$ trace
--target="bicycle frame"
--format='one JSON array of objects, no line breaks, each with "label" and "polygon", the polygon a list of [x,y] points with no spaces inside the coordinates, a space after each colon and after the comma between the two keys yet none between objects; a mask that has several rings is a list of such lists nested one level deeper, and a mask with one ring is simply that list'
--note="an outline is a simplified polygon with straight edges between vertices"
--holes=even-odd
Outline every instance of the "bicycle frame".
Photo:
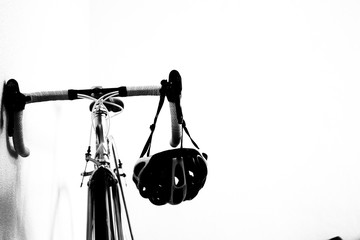
[{"label": "bicycle frame", "polygon": [[[95,120],[94,129],[95,127],[96,142],[95,169],[90,178],[88,184],[87,230],[87,240],[100,239],[107,239],[122,240],[124,239],[120,212],[121,212],[120,199],[120,182],[115,174],[111,171],[109,159],[110,154],[109,141],[106,136],[103,124],[107,113],[101,109],[101,106],[96,106],[97,108],[94,113]],[[116,157],[113,153],[112,156],[116,164]],[[112,143],[112,148],[116,147]]]},{"label": "bicycle frame", "polygon": [[[61,91],[40,92],[32,93],[25,95],[21,93],[17,81],[12,79],[8,81],[5,87],[4,100],[4,104],[9,116],[9,122],[7,127],[8,135],[12,138],[14,149],[20,156],[27,157],[30,153],[23,140],[22,114],[26,104],[46,101],[65,100],[72,100],[84,98],[89,98],[95,101],[92,113],[94,117],[94,121],[93,128],[95,129],[96,143],[96,152],[93,159],[91,156],[89,147],[86,157],[86,162],[90,161],[94,163],[95,171],[88,173],[84,170],[83,177],[91,175],[88,184],[87,229],[86,240],[124,240],[124,232],[122,218],[122,209],[124,210],[129,229],[128,229],[132,240],[134,239],[132,232],[121,180],[119,169],[121,165],[118,158],[115,143],[105,130],[104,125],[108,112],[103,103],[107,98],[121,96],[121,97],[136,96],[158,96],[165,93],[168,98],[170,109],[172,125],[172,137],[170,143],[173,147],[178,145],[181,137],[182,117],[180,106],[181,82],[181,78],[177,71],[173,70],[169,76],[169,81],[163,80],[160,86],[126,87],[113,88],[109,89],[92,89],[76,90],[72,89]],[[111,159],[114,161],[116,170],[112,172],[110,163]],[[100,97],[98,100],[94,96]]]},{"label": "bicycle frame", "polygon": [[[121,215],[122,210],[121,202],[122,202],[125,213],[131,239],[134,240],[133,236],[124,194],[119,170],[122,164],[118,156],[116,146],[112,136],[108,136],[109,130],[105,128],[109,113],[108,109],[104,106],[103,102],[106,98],[103,100],[96,100],[92,109],[93,121],[92,127],[95,131],[96,141],[96,151],[94,160],[90,156],[90,145],[86,158],[87,163],[90,159],[94,163],[95,169],[91,174],[88,184],[87,236],[86,240],[101,239],[121,240],[125,239]],[[110,169],[111,164],[110,161],[111,157],[116,167],[114,172]],[[83,176],[87,175],[85,171]]]}]

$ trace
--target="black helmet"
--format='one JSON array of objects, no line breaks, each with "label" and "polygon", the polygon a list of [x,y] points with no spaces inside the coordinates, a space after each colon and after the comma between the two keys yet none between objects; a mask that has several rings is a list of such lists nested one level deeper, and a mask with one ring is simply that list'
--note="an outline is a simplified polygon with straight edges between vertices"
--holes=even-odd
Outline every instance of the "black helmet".
[{"label": "black helmet", "polygon": [[207,172],[206,154],[202,154],[195,149],[187,148],[179,148],[158,153],[148,157],[140,158],[135,165],[134,170],[133,179],[142,197],[147,198],[155,205],[162,205],[168,203],[175,205],[180,203],[183,201],[193,199],[204,185],[206,180]]},{"label": "black helmet", "polygon": [[[167,150],[150,156],[150,151],[152,138],[155,128],[157,119],[165,99],[166,85],[164,81],[162,83],[165,90],[160,91],[160,99],[154,122],[150,127],[151,131],[150,135],[138,160],[135,165],[133,173],[133,180],[137,187],[142,197],[147,198],[155,205],[163,205],[167,203],[175,205],[187,200],[193,199],[204,185],[207,177],[207,154],[201,154],[198,150],[190,148],[183,148],[183,134],[181,134],[181,147],[178,149]],[[176,104],[176,110],[177,118],[183,129],[189,137],[194,146],[199,149],[197,145],[193,140],[190,135],[183,119],[179,100]],[[143,156],[147,153],[146,157]]]}]

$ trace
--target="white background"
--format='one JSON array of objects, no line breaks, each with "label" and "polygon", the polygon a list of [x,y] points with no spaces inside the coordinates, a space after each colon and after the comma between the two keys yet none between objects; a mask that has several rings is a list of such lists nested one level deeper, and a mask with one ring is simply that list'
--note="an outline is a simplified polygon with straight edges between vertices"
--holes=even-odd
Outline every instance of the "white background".
[{"label": "white background", "polygon": [[[204,152],[208,153],[209,175],[205,186],[194,200],[175,206],[154,206],[139,195],[131,179],[132,168],[144,145],[156,110],[158,98],[125,98],[125,112],[112,120],[112,128],[127,174],[129,211],[131,215],[136,239],[238,239],[325,240],[338,235],[347,240],[360,240],[360,70],[360,3],[356,1],[233,1],[229,0],[215,1],[114,1],[77,0],[55,1],[51,0],[17,1],[0,0],[0,78],[5,81],[11,78],[17,79],[23,92],[77,88],[88,88],[93,86],[114,87],[126,85],[157,85],[173,69],[177,69],[183,77],[183,93],[182,102],[185,119],[192,135]],[[87,148],[90,125],[88,101],[77,102],[41,103],[27,106],[25,113],[25,138],[32,154],[26,159],[12,157],[8,149],[4,123],[1,130],[0,199],[0,239],[85,239],[86,187],[80,188],[80,174],[84,166],[83,155]],[[162,112],[154,139],[153,153],[168,149],[170,127],[169,112],[166,108]],[[2,120],[6,125],[6,117],[3,113]]]}]

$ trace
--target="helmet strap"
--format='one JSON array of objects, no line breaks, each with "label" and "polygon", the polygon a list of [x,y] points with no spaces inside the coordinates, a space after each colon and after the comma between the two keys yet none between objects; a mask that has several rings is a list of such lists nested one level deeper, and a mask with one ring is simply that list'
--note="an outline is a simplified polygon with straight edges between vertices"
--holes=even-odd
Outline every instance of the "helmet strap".
[{"label": "helmet strap", "polygon": [[181,143],[180,148],[183,148],[183,139],[184,125],[185,123],[183,119],[182,121],[181,136]]},{"label": "helmet strap", "polygon": [[[198,145],[196,143],[192,138],[190,135],[189,130],[187,129],[185,121],[183,119],[183,131],[184,129],[186,133],[190,139],[193,145],[198,149],[200,149]],[[206,160],[208,159],[208,155],[207,154],[203,152],[202,154],[203,156]],[[181,149],[183,146],[183,136],[182,134],[181,141]]]},{"label": "helmet strap", "polygon": [[[153,124],[150,125],[150,128],[151,132],[147,140],[140,156],[141,159],[146,153],[147,157],[151,156],[150,155],[151,144],[154,131],[155,131],[157,120],[165,100],[166,93],[168,85],[166,80],[164,80],[160,82],[162,86],[160,90],[160,98],[158,106],[154,120]],[[189,131],[183,118],[181,109],[180,107],[176,108],[180,110],[177,111],[178,116],[181,117],[182,126],[181,143],[180,148],[183,148],[183,130],[187,134],[191,141],[194,146],[198,149],[199,149],[198,145],[196,143],[190,135]]]},{"label": "helmet strap", "polygon": [[150,127],[151,132],[149,137],[146,143],[140,156],[141,159],[146,153],[149,158],[150,154],[151,143],[153,135],[153,134],[155,130],[157,120],[162,107],[163,106],[166,94],[167,82],[166,80],[162,80],[161,83],[162,86],[160,90],[160,98],[156,114],[154,120],[153,124]]},{"label": "helmet strap", "polygon": [[[183,120],[182,127],[183,129],[190,139],[193,145],[198,149],[199,149],[198,145],[196,143],[192,138],[190,135],[189,131],[186,126],[185,120]],[[181,141],[181,149],[183,146],[183,136],[182,134]]]}]

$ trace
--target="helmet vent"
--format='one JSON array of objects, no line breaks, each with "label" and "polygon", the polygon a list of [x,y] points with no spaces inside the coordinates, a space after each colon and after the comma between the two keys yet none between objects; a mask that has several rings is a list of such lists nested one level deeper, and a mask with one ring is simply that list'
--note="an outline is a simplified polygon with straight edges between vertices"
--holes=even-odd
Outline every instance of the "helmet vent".
[{"label": "helmet vent", "polygon": [[175,170],[174,183],[176,187],[180,187],[184,185],[185,182],[184,177],[183,169],[181,165],[179,164],[177,164],[175,168]]},{"label": "helmet vent", "polygon": [[174,181],[176,186],[178,186],[179,180],[176,176],[174,179]]}]

